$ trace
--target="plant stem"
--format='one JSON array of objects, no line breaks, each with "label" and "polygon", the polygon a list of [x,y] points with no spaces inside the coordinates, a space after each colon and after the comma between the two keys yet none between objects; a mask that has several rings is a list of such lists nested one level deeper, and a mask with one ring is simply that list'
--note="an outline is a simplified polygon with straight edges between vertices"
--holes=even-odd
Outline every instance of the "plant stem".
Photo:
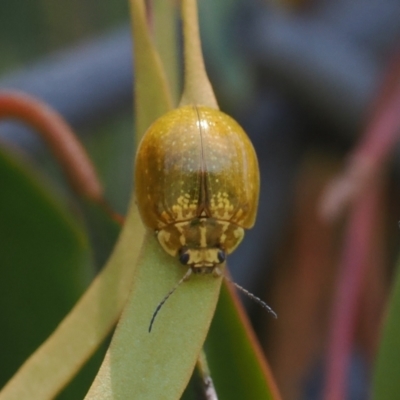
[{"label": "plant stem", "polygon": [[22,92],[12,91],[0,91],[0,119],[13,119],[21,121],[34,128],[36,133],[44,140],[56,159],[67,179],[72,189],[79,195],[99,205],[113,219],[121,224],[123,220],[121,216],[114,212],[104,197],[104,191],[93,165],[88,155],[72,129],[59,113],[38,99]]},{"label": "plant stem", "polygon": [[210,371],[208,365],[206,355],[203,348],[199,356],[197,363],[197,367],[199,372],[202,379],[204,390],[206,400],[218,400],[218,398],[213,382]]},{"label": "plant stem", "polygon": [[182,0],[181,5],[181,11],[183,23],[184,51],[184,65],[185,69],[184,80],[184,88],[180,104],[180,106],[192,104],[197,105],[203,105],[218,109],[218,105],[210,82],[206,73],[201,46],[198,17],[197,4],[197,0]]}]

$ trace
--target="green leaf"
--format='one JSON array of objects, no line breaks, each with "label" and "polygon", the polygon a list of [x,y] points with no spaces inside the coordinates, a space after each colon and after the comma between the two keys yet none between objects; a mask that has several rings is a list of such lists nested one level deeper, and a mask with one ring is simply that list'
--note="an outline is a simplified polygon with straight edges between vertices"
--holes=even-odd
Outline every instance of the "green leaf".
[{"label": "green leaf", "polygon": [[174,102],[176,105],[178,98],[178,89],[180,85],[178,72],[179,68],[178,62],[179,58],[177,34],[177,2],[161,0],[153,0],[153,21],[154,39],[156,47],[166,73]]},{"label": "green leaf", "polygon": [[[260,347],[250,327],[244,312],[231,295],[226,281],[222,287],[216,312],[205,345],[208,363],[217,392],[221,399],[281,399],[269,368],[265,361]],[[266,318],[271,316],[266,313]]]},{"label": "green leaf", "polygon": [[[115,324],[128,297],[136,260],[143,237],[143,228],[132,200],[127,220],[110,260],[81,299],[48,339],[25,363],[0,393],[0,400],[15,399],[43,400],[53,398],[75,375],[81,367],[95,351],[106,337]],[[144,15],[143,3],[132,1],[132,12],[140,16],[135,20],[134,30],[138,38],[135,43],[136,89],[136,105],[138,110],[137,127],[139,137],[154,119],[169,109],[171,104],[165,79],[162,73],[161,66],[148,35]]]},{"label": "green leaf", "polygon": [[115,324],[126,301],[131,286],[135,262],[143,235],[140,221],[136,212],[131,212],[129,216],[112,255],[106,266],[96,278],[82,297],[72,310],[52,334],[23,365],[15,376],[11,379],[0,393],[0,400],[11,399],[20,400],[24,399],[35,400],[41,400],[53,398],[75,375],[81,367],[95,351],[106,337]]},{"label": "green leaf", "polygon": [[87,363],[80,369],[78,373],[68,385],[62,390],[60,394],[55,397],[58,400],[72,400],[83,399],[95,377],[97,373],[105,354],[107,349],[107,339],[105,343],[100,346],[93,356],[91,356]]},{"label": "green leaf", "polygon": [[389,309],[384,327],[376,364],[373,380],[372,400],[393,400],[400,392],[400,382],[399,378],[400,370],[400,365],[399,363],[400,357],[400,279],[399,268],[397,269],[397,275],[390,302]]},{"label": "green leaf", "polygon": [[111,217],[105,213],[104,209],[99,205],[84,199],[80,203],[85,215],[84,216],[86,221],[96,264],[98,268],[102,267],[106,262],[110,255],[114,247],[121,229],[121,225],[111,219]]},{"label": "green leaf", "polygon": [[38,177],[5,152],[0,151],[0,270],[1,274],[0,285],[0,301],[2,309],[0,316],[0,332],[1,354],[0,383],[2,387],[22,363],[46,338],[70,309],[83,292],[93,275],[89,246],[83,229],[63,207],[58,199],[44,188],[43,184],[39,182]]},{"label": "green leaf", "polygon": [[153,235],[149,233],[146,238],[135,274],[131,296],[118,325],[109,350],[98,375],[86,399],[103,399],[130,398],[133,392],[140,400],[165,398],[170,399],[179,399],[189,380],[207,333],[217,302],[221,280],[212,276],[193,276],[178,288],[161,310],[155,321],[152,332],[148,332],[151,317],[156,307],[164,297],[176,284],[186,271],[175,259],[165,253]]},{"label": "green leaf", "polygon": [[165,73],[162,66],[161,61],[149,33],[146,20],[145,6],[143,0],[130,0],[133,38],[134,42],[134,60],[135,82],[135,102],[136,136],[137,142],[139,141],[152,122],[172,108],[172,100]]},{"label": "green leaf", "polygon": [[[175,259],[167,255],[156,241],[152,233],[148,233],[142,252],[141,260],[135,269],[135,277],[129,302],[119,323],[109,350],[87,398],[130,398],[133,392],[142,398],[179,398],[188,382],[194,367],[199,352],[203,343],[217,302],[220,279],[195,277],[185,284],[169,301],[157,319],[153,332],[149,334],[148,329],[154,309],[185,272]],[[137,130],[139,137],[155,119],[170,108],[171,104],[165,79],[158,56],[149,37],[145,18],[144,5],[142,1],[131,0],[131,6],[135,39],[136,111]],[[125,242],[126,232],[135,228],[131,216],[137,212],[133,202],[120,240]],[[182,326],[182,334],[176,335],[177,326]],[[129,253],[127,247],[124,252]]]}]

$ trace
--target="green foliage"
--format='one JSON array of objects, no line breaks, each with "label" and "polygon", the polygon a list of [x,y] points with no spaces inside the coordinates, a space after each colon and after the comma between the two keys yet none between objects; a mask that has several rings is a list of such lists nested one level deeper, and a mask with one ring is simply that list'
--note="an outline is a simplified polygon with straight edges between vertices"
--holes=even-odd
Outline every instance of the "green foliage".
[{"label": "green foliage", "polygon": [[249,331],[245,327],[246,320],[243,321],[244,316],[240,314],[230,294],[226,282],[222,287],[217,309],[205,345],[205,349],[209,365],[217,392],[221,399],[272,399],[277,398],[277,392],[268,367],[264,362],[261,350],[255,342],[255,338],[249,335]]},{"label": "green foliage", "polygon": [[163,307],[156,319],[151,333],[148,332],[151,317],[157,305],[182,276],[185,271],[179,263],[164,252],[152,234],[148,234],[136,270],[130,298],[121,317],[108,352],[98,375],[86,399],[102,399],[129,398],[134,392],[138,399],[179,399],[190,377],[206,335],[217,302],[220,280],[213,277],[194,276],[179,288]]},{"label": "green foliage", "polygon": [[[82,294],[93,275],[90,252],[86,236],[82,228],[60,203],[60,199],[51,194],[38,180],[38,176],[28,171],[27,167],[1,150],[0,155],[0,266],[1,270],[0,289],[0,302],[2,309],[0,316],[1,325],[0,336],[2,360],[0,371],[1,387],[12,376],[23,362],[49,335]],[[85,389],[77,387],[71,398]]]},{"label": "green foliage", "polygon": [[[99,372],[85,398],[92,399],[130,398],[151,399],[160,398],[179,399],[191,377],[197,358],[205,340],[217,304],[221,280],[210,276],[194,276],[180,287],[168,301],[157,317],[152,332],[147,333],[151,317],[157,305],[186,272],[179,263],[162,250],[150,231],[137,258],[144,234],[132,195],[125,224],[110,257],[102,271],[90,286],[84,295],[57,328],[57,324],[78,298],[91,275],[89,249],[85,233],[62,208],[58,209],[54,200],[36,201],[42,189],[35,187],[29,197],[25,189],[27,180],[11,174],[4,191],[11,195],[0,199],[0,214],[5,221],[0,228],[0,237],[4,243],[18,236],[21,242],[15,241],[6,250],[13,253],[24,267],[28,264],[32,269],[16,269],[1,294],[7,295],[2,304],[13,303],[4,315],[20,344],[25,326],[37,316],[41,324],[31,322],[35,330],[26,344],[27,349],[10,347],[7,364],[12,366],[4,380],[8,378],[36,346],[55,328],[54,332],[23,366],[20,371],[0,394],[0,400],[42,399],[53,398],[73,378],[106,338],[119,319],[116,330]],[[274,387],[252,339],[244,327],[229,293],[224,286],[206,347],[212,374],[222,399],[240,395],[240,398],[277,398]],[[135,41],[136,107],[136,131],[138,139],[155,119],[171,108],[172,101],[161,60],[167,60],[168,53],[159,56],[150,37],[145,19],[143,1],[131,0]],[[100,263],[106,259],[119,230],[96,206],[85,203],[83,209],[91,228],[96,257]],[[28,300],[33,290],[40,301],[36,304],[21,305],[15,298],[15,287],[21,287]],[[81,398],[88,381],[86,377],[80,387],[63,393],[63,398]],[[169,78],[176,86],[176,66],[167,69]],[[190,387],[198,387],[199,379],[195,374],[191,381]],[[41,242],[38,232],[45,227],[49,229]],[[15,234],[10,227],[17,224],[19,231]],[[191,102],[196,100],[195,89],[190,96]],[[60,302],[53,301],[51,296],[60,297]],[[205,86],[193,81],[196,88]],[[7,343],[11,338],[5,337],[3,343]],[[16,308],[22,316],[15,316]],[[184,396],[192,396],[188,389]],[[202,78],[207,79],[204,70]],[[45,277],[51,272],[51,279]],[[29,279],[22,281],[24,275]]]}]

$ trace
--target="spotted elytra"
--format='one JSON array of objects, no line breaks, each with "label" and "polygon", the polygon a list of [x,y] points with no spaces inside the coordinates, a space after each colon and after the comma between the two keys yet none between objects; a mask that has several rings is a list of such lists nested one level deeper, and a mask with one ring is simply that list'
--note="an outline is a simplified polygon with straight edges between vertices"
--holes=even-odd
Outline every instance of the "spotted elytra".
[{"label": "spotted elytra", "polygon": [[[170,255],[178,258],[181,263],[189,267],[187,272],[178,284],[164,299],[157,308],[151,323],[160,308],[180,283],[187,279],[192,273],[219,276],[227,255],[235,250],[244,237],[244,229],[250,229],[254,224],[257,212],[259,193],[259,172],[257,158],[253,147],[245,132],[232,118],[220,111],[202,106],[184,106],[169,112],[154,122],[145,134],[139,145],[136,158],[135,177],[136,198],[139,211],[144,224],[154,231],[161,246]],[[255,297],[236,284],[235,285],[257,301]]]}]

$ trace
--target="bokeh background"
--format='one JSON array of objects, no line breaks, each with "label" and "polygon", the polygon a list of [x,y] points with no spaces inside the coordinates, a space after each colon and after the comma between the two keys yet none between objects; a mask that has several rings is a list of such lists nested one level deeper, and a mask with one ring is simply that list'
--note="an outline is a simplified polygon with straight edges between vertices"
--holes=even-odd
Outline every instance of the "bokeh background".
[{"label": "bokeh background", "polygon": [[[268,358],[284,400],[323,398],[332,328],[332,312],[337,294],[340,261],[347,241],[348,209],[332,222],[321,218],[321,199],[327,185],[346,165],[349,155],[362,139],[363,134],[376,110],[388,77],[395,76],[398,87],[400,68],[395,58],[400,48],[400,2],[393,0],[288,0],[284,1],[238,0],[200,0],[202,35],[207,67],[222,109],[237,118],[251,137],[259,157],[262,181],[259,213],[256,226],[228,262],[234,279],[269,303],[280,317],[276,321],[245,298],[245,304]],[[17,2],[3,1],[0,7],[0,89],[16,89],[28,92],[48,102],[71,123],[88,151],[105,186],[106,196],[116,211],[125,213],[133,183],[132,46],[130,37],[128,1],[124,0],[35,0],[21,0]],[[63,237],[57,224],[48,224],[53,215],[31,217],[32,201],[24,191],[13,197],[13,186],[0,173],[0,220],[1,340],[5,355],[0,367],[0,384],[5,383],[21,363],[51,332],[104,262],[109,249],[92,252],[90,244],[94,234],[85,217],[85,208],[70,191],[55,161],[37,137],[23,125],[7,121],[0,124],[0,151],[6,162],[2,171],[28,169],[41,194],[52,203],[60,223],[69,226]],[[383,315],[393,279],[399,233],[396,222],[400,219],[397,151],[394,147],[381,180],[382,186],[375,209],[371,251],[367,256],[362,286],[353,319],[347,389],[348,399],[367,399]],[[65,253],[65,269],[72,261],[82,266],[77,271],[65,273],[61,264],[44,269],[47,246],[59,255]],[[37,236],[39,244],[23,247],[24,236]],[[59,397],[74,398],[86,387],[83,382],[80,387]],[[76,254],[68,249],[69,241],[80,247]],[[26,289],[33,282],[37,290]]]}]

